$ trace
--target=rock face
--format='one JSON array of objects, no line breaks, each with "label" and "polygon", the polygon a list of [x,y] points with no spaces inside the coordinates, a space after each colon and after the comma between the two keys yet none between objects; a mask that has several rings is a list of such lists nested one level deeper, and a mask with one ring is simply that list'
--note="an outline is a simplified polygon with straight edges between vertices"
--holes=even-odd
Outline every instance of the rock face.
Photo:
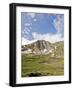
[{"label": "rock face", "polygon": [[46,55],[44,54],[50,54],[52,56],[62,56],[64,53],[64,42],[62,41],[54,43],[49,43],[51,42],[43,40],[39,40],[35,42],[27,45],[23,45],[21,48],[22,53],[28,54],[32,53],[30,54],[40,55],[44,55],[42,54]]}]

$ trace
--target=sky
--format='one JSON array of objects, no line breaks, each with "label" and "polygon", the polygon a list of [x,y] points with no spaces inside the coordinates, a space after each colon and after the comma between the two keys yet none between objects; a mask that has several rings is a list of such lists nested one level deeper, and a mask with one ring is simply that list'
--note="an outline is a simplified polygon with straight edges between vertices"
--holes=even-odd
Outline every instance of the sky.
[{"label": "sky", "polygon": [[39,40],[44,40],[48,41],[52,43],[59,41],[63,41],[64,39],[64,14],[60,14],[46,13],[40,13],[26,12],[21,12],[21,33],[22,45],[29,44],[27,43],[33,42]]}]

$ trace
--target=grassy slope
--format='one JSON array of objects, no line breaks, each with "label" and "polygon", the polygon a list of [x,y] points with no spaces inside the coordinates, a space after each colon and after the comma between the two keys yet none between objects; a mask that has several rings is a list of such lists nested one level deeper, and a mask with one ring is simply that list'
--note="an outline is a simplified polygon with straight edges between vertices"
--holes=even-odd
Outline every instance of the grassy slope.
[{"label": "grassy slope", "polygon": [[58,75],[64,75],[64,58],[62,57],[51,57],[48,55],[42,55],[44,56],[40,55],[41,56],[37,55],[32,55],[34,56],[30,55],[27,55],[23,54],[22,56],[22,60],[21,64],[22,62],[21,68],[22,66],[21,70],[22,68],[21,72],[21,76],[23,77],[34,76],[58,76],[56,75],[60,76]]}]

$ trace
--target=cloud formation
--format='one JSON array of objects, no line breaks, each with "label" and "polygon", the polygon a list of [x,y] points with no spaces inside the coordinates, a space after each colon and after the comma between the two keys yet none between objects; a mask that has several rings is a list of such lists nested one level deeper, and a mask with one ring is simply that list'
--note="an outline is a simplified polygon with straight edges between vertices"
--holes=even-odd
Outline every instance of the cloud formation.
[{"label": "cloud formation", "polygon": [[32,34],[34,40],[43,40],[50,41],[52,43],[60,41],[63,41],[63,37],[62,39],[61,34],[53,34],[55,35],[51,34],[47,33],[48,34],[42,34],[34,32]]},{"label": "cloud formation", "polygon": [[[30,13],[25,13],[24,17],[27,16],[27,18],[24,18],[24,22],[22,22],[22,25],[25,25],[23,26],[24,28],[22,30],[22,46],[24,44],[28,44],[35,41],[39,40],[43,40],[50,41],[52,43],[60,41],[63,41],[64,39],[64,15],[58,14],[44,14],[46,13],[42,14]],[[49,29],[49,30],[46,28],[47,26]],[[44,22],[46,23],[43,23]]]},{"label": "cloud formation", "polygon": [[29,26],[33,24],[31,23],[25,23],[25,26]]},{"label": "cloud formation", "polygon": [[35,13],[29,12],[31,13],[28,13],[26,14],[32,18],[36,17],[35,16]]},{"label": "cloud formation", "polygon": [[56,15],[58,16],[54,19],[53,23],[55,28],[56,28],[58,34],[59,33],[64,29],[64,22],[63,24],[64,19],[63,16],[59,15]]}]

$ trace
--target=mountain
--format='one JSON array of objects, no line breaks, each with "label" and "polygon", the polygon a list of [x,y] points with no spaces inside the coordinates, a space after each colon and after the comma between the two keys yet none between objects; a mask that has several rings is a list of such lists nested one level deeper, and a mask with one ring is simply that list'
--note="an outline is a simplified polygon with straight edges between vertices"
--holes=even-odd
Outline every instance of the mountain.
[{"label": "mountain", "polygon": [[60,41],[53,44],[53,45],[55,49],[55,52],[54,52],[56,56],[62,56],[60,57],[64,56],[64,41]]},{"label": "mountain", "polygon": [[64,43],[65,42],[61,41],[55,43],[51,43],[48,41],[43,40],[40,40],[36,41],[30,44],[24,45],[22,45],[21,49],[22,53],[31,54],[40,55],[47,54],[53,56],[63,56],[64,52]]}]

